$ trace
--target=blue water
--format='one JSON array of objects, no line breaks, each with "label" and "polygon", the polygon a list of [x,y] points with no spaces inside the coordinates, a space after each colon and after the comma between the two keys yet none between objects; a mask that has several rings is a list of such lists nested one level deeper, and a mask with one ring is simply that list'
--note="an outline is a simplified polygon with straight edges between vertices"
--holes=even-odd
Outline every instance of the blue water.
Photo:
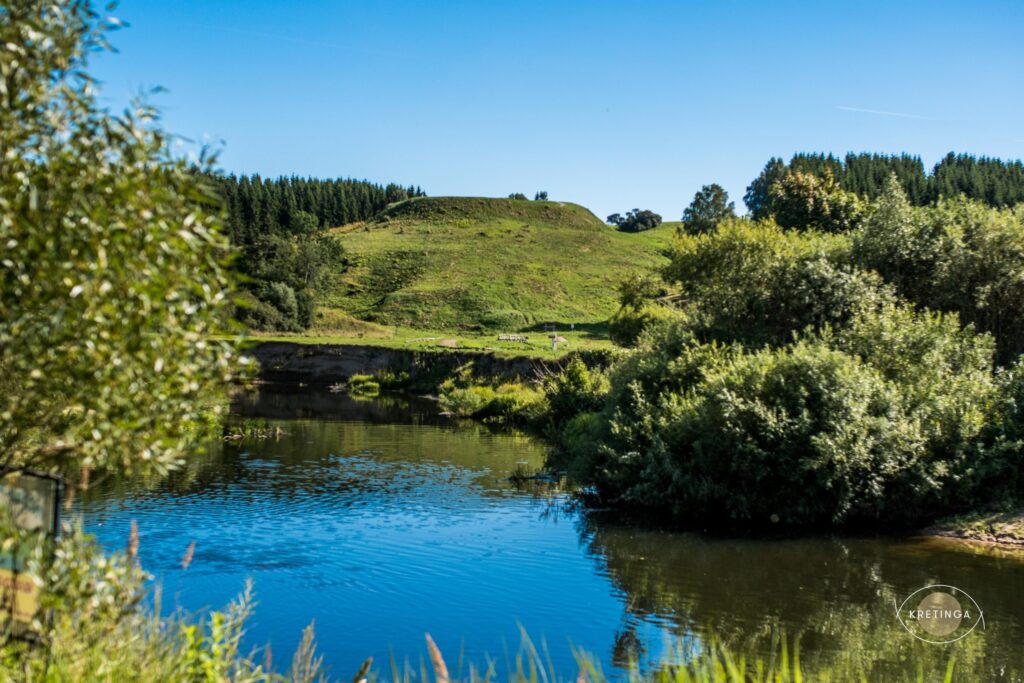
[{"label": "blue water", "polygon": [[[985,608],[987,630],[956,645],[958,657],[979,672],[994,673],[1005,665],[1024,671],[1024,562],[1012,554],[974,552],[959,546],[923,541],[826,538],[766,540],[717,539],[632,525],[609,513],[583,513],[553,486],[512,486],[507,477],[517,468],[535,469],[543,463],[544,445],[526,436],[438,418],[434,404],[384,400],[364,401],[302,389],[264,388],[235,402],[238,419],[258,417],[281,432],[270,438],[215,441],[208,454],[193,458],[187,470],[152,487],[140,482],[115,482],[93,489],[78,505],[87,526],[108,548],[123,548],[133,519],[139,524],[141,562],[162,587],[163,611],[177,607],[190,613],[230,602],[252,578],[257,606],[246,637],[250,647],[272,643],[275,666],[285,667],[306,625],[315,620],[318,646],[333,675],[348,680],[368,655],[387,671],[391,657],[420,667],[424,633],[431,632],[455,672],[459,658],[482,666],[490,655],[501,670],[520,647],[520,627],[547,649],[554,667],[565,678],[576,675],[572,646],[585,648],[610,672],[620,671],[630,657],[658,659],[672,647],[693,647],[713,636],[769,657],[773,637],[801,634],[805,661],[865,660],[877,672],[900,670],[913,652],[945,657],[949,652],[915,642],[893,619],[892,600],[932,581],[962,585]],[[182,569],[182,558],[191,542],[197,543],[190,567]]]}]

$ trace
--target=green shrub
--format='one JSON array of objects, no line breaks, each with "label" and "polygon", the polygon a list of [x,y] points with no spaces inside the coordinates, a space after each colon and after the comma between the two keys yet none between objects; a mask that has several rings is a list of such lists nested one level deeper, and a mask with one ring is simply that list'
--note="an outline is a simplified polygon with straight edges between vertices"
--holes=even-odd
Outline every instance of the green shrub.
[{"label": "green shrub", "polygon": [[825,525],[906,512],[893,505],[892,490],[906,478],[923,485],[914,468],[925,459],[925,440],[914,421],[906,416],[897,388],[860,360],[821,343],[801,342],[786,348],[746,352],[737,348],[692,344],[666,363],[658,362],[659,355],[632,363],[612,381],[621,388],[612,395],[608,438],[594,472],[596,484],[607,497],[626,503],[660,508],[689,519],[717,525],[768,525],[772,520],[789,525]]},{"label": "green shrub", "polygon": [[440,408],[444,411],[460,417],[471,417],[480,413],[495,399],[495,390],[488,386],[469,386],[467,387],[455,387],[443,390],[439,397]]},{"label": "green shrub", "polygon": [[361,396],[374,396],[378,394],[380,390],[380,384],[373,375],[355,374],[348,379],[346,386],[351,394]]},{"label": "green shrub", "polygon": [[696,236],[682,235],[676,239],[670,253],[671,260],[662,273],[665,279],[682,287],[688,316],[701,339],[741,343],[755,347],[767,344],[783,344],[792,340],[794,333],[813,328],[842,325],[859,310],[893,300],[893,294],[877,275],[859,270],[850,263],[850,240],[846,236],[815,233],[784,232],[775,224],[737,220],[723,222],[714,232]]},{"label": "green shrub", "polygon": [[547,378],[544,384],[544,391],[548,405],[548,416],[556,428],[561,426],[579,413],[597,411],[602,407],[608,388],[607,379],[600,373],[590,370],[580,357],[574,357],[562,371]]},{"label": "green shrub", "polygon": [[507,421],[525,424],[536,420],[545,410],[545,395],[541,390],[535,387],[518,383],[505,383],[496,387],[494,397],[483,413],[484,417],[499,417]]},{"label": "green shrub", "polygon": [[297,291],[284,282],[271,282],[256,286],[253,291],[241,291],[236,299],[236,318],[245,325],[256,330],[295,332],[309,327],[312,323],[315,305],[309,293],[304,290]]},{"label": "green shrub", "polygon": [[289,323],[297,327],[299,308],[295,292],[290,286],[282,282],[272,282],[267,284],[261,298],[276,308]]},{"label": "green shrub", "polygon": [[598,451],[605,434],[606,420],[601,412],[586,412],[575,415],[568,420],[557,435],[557,440],[560,452],[556,455],[557,464],[565,467],[571,477],[579,481],[587,481],[594,469]]},{"label": "green shrub", "polygon": [[614,314],[609,321],[609,336],[612,342],[620,346],[629,347],[635,346],[642,334],[653,326],[669,320],[680,319],[684,314],[659,303],[649,302],[636,308],[630,307],[624,307]]},{"label": "green shrub", "polygon": [[997,345],[997,360],[1004,365],[1012,364],[1024,350],[1024,280],[1019,276],[1024,270],[1024,209],[995,209],[964,199],[940,201],[936,206],[920,208],[911,207],[898,183],[891,179],[885,191],[873,204],[861,228],[853,234],[852,257],[860,267],[875,270],[894,286],[898,293],[919,305],[936,310],[959,312],[961,321],[993,334]]},{"label": "green shrub", "polygon": [[977,488],[986,492],[986,505],[1016,509],[1024,498],[1024,357],[1020,357],[1013,366],[999,371],[995,377],[998,388],[995,416],[985,427],[985,435],[974,473]]},{"label": "green shrub", "polygon": [[390,389],[404,389],[409,387],[412,381],[412,378],[409,372],[405,370],[395,370],[387,368],[376,373],[375,378],[381,388]]},{"label": "green shrub", "polygon": [[957,314],[937,314],[926,311],[916,311],[907,306],[888,305],[879,309],[865,311],[854,318],[846,328],[829,337],[835,347],[859,357],[899,387],[907,408],[917,419],[927,437],[932,456],[948,462],[965,457],[987,422],[993,418],[998,389],[993,373],[994,340],[988,334],[976,334],[971,327],[961,327]]},{"label": "green shrub", "polygon": [[277,308],[270,304],[257,298],[251,293],[243,290],[239,292],[235,300],[237,309],[235,315],[239,322],[251,329],[266,330],[279,330],[286,331],[290,329],[290,323]]},{"label": "green shrub", "polygon": [[544,394],[538,389],[518,383],[505,383],[496,387],[481,385],[460,386],[455,382],[450,380],[443,384],[440,398],[440,406],[444,411],[460,417],[470,417],[482,419],[492,419],[523,424],[536,420],[544,413]]},{"label": "green shrub", "polygon": [[757,526],[772,523],[819,526],[883,520],[908,524],[980,502],[985,497],[984,483],[1012,465],[1007,447],[985,446],[985,425],[995,419],[1000,389],[990,373],[992,338],[961,329],[956,318],[891,306],[861,314],[844,330],[808,336],[788,346],[751,351],[737,345],[700,344],[686,324],[668,325],[645,338],[639,351],[612,370],[610,395],[599,418],[588,410],[565,422],[560,441],[572,472],[594,486],[606,501],[660,509],[692,521],[716,525]]},{"label": "green shrub", "polygon": [[931,293],[942,273],[951,271],[959,241],[958,237],[939,226],[931,225],[926,219],[929,210],[912,207],[898,181],[893,176],[887,182],[884,192],[871,205],[862,226],[853,235],[852,256],[864,268],[876,271],[895,287],[898,293],[912,300],[931,304],[933,308],[940,308]]},{"label": "green shrub", "polygon": [[768,191],[768,210],[778,224],[784,228],[828,232],[846,232],[857,226],[863,213],[862,202],[856,194],[842,190],[828,169],[821,175],[792,170],[771,185]]}]

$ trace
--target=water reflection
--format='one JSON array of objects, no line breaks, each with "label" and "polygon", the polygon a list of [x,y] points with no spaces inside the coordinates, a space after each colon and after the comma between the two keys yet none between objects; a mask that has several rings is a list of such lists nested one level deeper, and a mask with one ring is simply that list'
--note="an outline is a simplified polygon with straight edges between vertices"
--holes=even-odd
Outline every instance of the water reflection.
[{"label": "water reflection", "polygon": [[[1022,615],[1024,611],[1024,564],[1019,554],[994,555],[966,551],[964,547],[942,541],[865,538],[811,538],[766,540],[706,537],[683,533],[645,529],[617,522],[608,515],[595,514],[581,517],[580,530],[589,551],[602,564],[622,594],[633,623],[651,622],[685,642],[713,636],[739,650],[770,659],[782,635],[800,636],[802,659],[808,668],[869,672],[869,680],[889,680],[923,662],[926,674],[944,670],[949,655],[956,655],[959,670],[973,672],[974,680],[1021,680],[1007,673],[1024,671]],[[918,587],[937,583],[956,585],[970,592],[983,606],[986,629],[950,646],[921,643],[899,628],[893,608]],[[645,644],[630,632],[620,637],[625,654],[643,655]]]},{"label": "water reflection", "polygon": [[[275,438],[222,442],[165,482],[107,482],[77,502],[89,526],[109,547],[122,547],[131,518],[139,520],[141,562],[163,582],[166,603],[192,610],[225,604],[253,576],[259,604],[249,634],[252,645],[272,641],[277,655],[294,647],[304,625],[315,618],[320,645],[336,676],[345,677],[369,654],[379,662],[421,657],[423,632],[430,631],[450,657],[482,662],[486,653],[499,659],[518,643],[518,623],[536,639],[546,639],[554,664],[565,677],[576,674],[569,643],[594,651],[606,669],[664,656],[668,637],[685,649],[698,649],[714,635],[734,646],[770,659],[782,634],[800,635],[805,666],[869,667],[869,680],[885,680],[913,669],[912,659],[926,663],[927,680],[955,653],[962,669],[984,680],[999,677],[1001,669],[1023,671],[1024,565],[1017,555],[986,555],[932,542],[853,538],[763,540],[710,538],[630,524],[609,513],[582,513],[554,488],[511,486],[507,476],[519,466],[540,467],[545,446],[523,435],[506,433],[473,423],[456,424],[438,415],[435,404],[394,399],[363,401],[303,388],[262,387],[258,393],[237,398],[234,408],[238,420],[260,419],[275,427]],[[899,627],[892,604],[923,585],[937,582],[962,586],[984,608],[987,630],[948,648],[919,643]],[[183,571],[180,558],[192,541],[197,542],[191,566]]]}]

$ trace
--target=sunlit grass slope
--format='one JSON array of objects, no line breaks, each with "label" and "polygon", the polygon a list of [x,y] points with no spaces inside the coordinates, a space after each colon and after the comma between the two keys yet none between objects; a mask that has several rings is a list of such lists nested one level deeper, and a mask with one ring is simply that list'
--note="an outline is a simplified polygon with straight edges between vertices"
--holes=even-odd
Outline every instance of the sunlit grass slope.
[{"label": "sunlit grass slope", "polygon": [[338,278],[333,288],[322,297],[322,326],[339,313],[385,325],[440,330],[520,331],[555,322],[563,330],[571,324],[592,326],[607,320],[617,307],[616,283],[635,271],[648,272],[666,260],[662,254],[674,230],[667,226],[639,234],[618,233],[581,206],[570,203],[481,198],[441,197],[411,199],[391,206],[371,221],[337,228],[351,264]]}]

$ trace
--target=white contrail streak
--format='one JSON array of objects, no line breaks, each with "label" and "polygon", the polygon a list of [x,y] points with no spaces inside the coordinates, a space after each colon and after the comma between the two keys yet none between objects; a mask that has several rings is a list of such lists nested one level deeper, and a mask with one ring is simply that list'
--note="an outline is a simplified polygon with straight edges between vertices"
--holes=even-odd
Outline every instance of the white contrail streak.
[{"label": "white contrail streak", "polygon": [[894,112],[864,108],[836,105],[835,109],[854,112],[865,113],[880,115],[903,118],[923,120],[931,120],[930,118],[913,114]]}]

